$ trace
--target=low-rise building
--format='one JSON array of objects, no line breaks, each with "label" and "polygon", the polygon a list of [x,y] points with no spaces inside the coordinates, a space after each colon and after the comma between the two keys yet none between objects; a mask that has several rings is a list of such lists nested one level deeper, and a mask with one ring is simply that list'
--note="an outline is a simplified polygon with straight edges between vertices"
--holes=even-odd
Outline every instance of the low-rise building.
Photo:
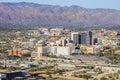
[{"label": "low-rise building", "polygon": [[120,66],[97,66],[94,68],[101,68],[103,70],[101,71],[110,72],[118,72],[120,70]]},{"label": "low-rise building", "polygon": [[[16,78],[20,77],[19,80],[23,80],[28,76],[29,76],[28,72],[24,71],[15,71],[13,72],[8,72],[0,73],[0,80],[16,80]],[[17,80],[18,80],[18,79],[17,78]]]},{"label": "low-rise building", "polygon": [[59,56],[64,55],[70,55],[71,53],[71,47],[67,46],[40,46],[42,47],[38,47],[37,52],[38,50],[38,54],[37,57],[41,57],[43,55],[49,55],[47,54]]},{"label": "low-rise building", "polygon": [[87,54],[92,53],[90,54],[96,53],[96,47],[94,46],[81,46],[80,48],[82,52],[86,53]]},{"label": "low-rise building", "polygon": [[18,49],[8,50],[8,55],[13,55],[22,56],[23,54],[27,54],[31,52],[28,50],[23,49],[19,48]]}]

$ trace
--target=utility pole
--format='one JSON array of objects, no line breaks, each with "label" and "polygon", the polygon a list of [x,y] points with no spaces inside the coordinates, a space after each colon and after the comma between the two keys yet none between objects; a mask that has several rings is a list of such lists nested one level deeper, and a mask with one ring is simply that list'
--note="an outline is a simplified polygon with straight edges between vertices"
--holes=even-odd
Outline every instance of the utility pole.
[{"label": "utility pole", "polygon": [[4,68],[8,67],[7,66],[6,60],[8,59],[6,59],[7,57],[4,53]]},{"label": "utility pole", "polygon": [[54,73],[57,69],[57,64],[55,59],[54,62]]}]

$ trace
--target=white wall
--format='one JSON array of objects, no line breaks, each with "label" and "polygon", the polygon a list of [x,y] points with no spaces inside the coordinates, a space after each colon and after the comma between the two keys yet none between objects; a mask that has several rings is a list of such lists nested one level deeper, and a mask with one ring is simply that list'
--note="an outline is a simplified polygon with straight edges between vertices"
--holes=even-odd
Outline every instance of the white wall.
[{"label": "white wall", "polygon": [[69,51],[70,53],[70,48],[68,47],[58,47],[57,50],[57,56],[62,55],[69,55],[70,54]]}]

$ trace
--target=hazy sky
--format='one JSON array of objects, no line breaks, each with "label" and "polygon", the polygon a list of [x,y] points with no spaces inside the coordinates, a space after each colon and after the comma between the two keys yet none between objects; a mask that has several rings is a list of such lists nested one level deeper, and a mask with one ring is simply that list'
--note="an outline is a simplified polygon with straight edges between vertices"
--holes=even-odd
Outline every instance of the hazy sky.
[{"label": "hazy sky", "polygon": [[120,0],[0,0],[0,2],[32,2],[42,4],[44,4],[57,5],[64,6],[79,5],[79,6],[87,8],[105,8],[116,9],[120,10]]}]

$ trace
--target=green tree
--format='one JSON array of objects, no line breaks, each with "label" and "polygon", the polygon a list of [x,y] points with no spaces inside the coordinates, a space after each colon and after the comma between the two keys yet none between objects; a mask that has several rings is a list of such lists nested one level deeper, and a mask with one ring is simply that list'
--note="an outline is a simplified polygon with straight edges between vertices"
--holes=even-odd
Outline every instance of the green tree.
[{"label": "green tree", "polygon": [[89,75],[82,75],[83,78],[87,80],[90,78],[93,78]]},{"label": "green tree", "polygon": [[117,73],[120,74],[120,70],[119,69]]},{"label": "green tree", "polygon": [[59,75],[63,75],[63,72],[65,72],[65,70],[56,70],[55,73],[59,73]]},{"label": "green tree", "polygon": [[52,78],[52,75],[50,74],[47,76],[50,78]]},{"label": "green tree", "polygon": [[14,60],[19,59],[20,59],[20,57],[16,55],[13,55],[9,56],[6,58]]},{"label": "green tree", "polygon": [[97,73],[100,74],[102,73],[102,69],[101,68],[97,68],[95,71],[99,72]]},{"label": "green tree", "polygon": [[28,57],[31,57],[31,53],[27,53],[29,54],[25,54],[21,55],[25,58]]},{"label": "green tree", "polygon": [[101,77],[100,80],[109,80],[105,77]]}]

